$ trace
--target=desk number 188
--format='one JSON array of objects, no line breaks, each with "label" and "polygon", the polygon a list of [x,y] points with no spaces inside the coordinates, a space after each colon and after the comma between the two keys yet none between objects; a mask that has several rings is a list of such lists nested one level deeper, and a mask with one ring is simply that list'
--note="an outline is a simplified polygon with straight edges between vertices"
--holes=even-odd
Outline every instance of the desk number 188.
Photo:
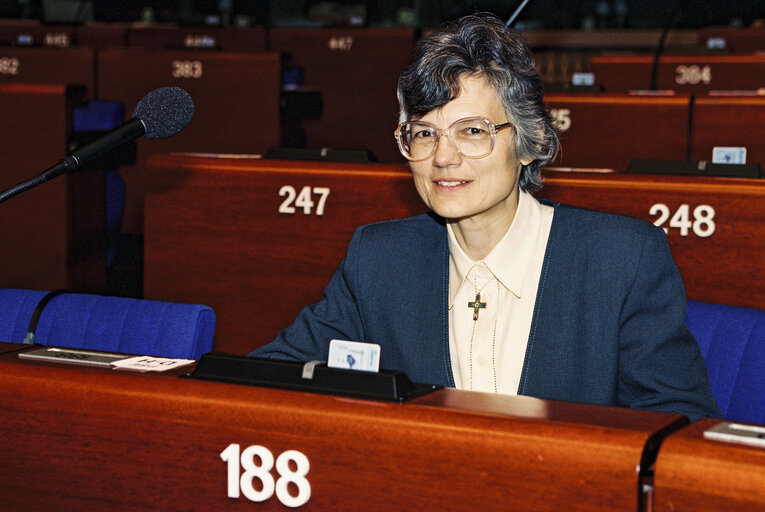
[{"label": "desk number 188", "polygon": [[[276,481],[270,473],[274,465],[274,457],[270,450],[264,446],[256,445],[245,448],[241,453],[239,444],[231,443],[220,455],[222,460],[227,463],[227,482],[228,498],[239,498],[241,492],[249,500],[255,502],[262,502],[271,498],[275,492],[278,500],[284,505],[290,507],[299,507],[308,502],[311,492],[310,484],[305,477],[309,470],[309,462],[307,457],[301,452],[294,450],[288,450],[280,454],[275,461],[275,466],[279,477]],[[253,479],[259,479],[261,490],[256,490],[253,484]],[[293,496],[290,492],[289,487],[290,482],[297,491],[297,495]],[[255,463],[255,458],[259,459],[259,464]]]}]

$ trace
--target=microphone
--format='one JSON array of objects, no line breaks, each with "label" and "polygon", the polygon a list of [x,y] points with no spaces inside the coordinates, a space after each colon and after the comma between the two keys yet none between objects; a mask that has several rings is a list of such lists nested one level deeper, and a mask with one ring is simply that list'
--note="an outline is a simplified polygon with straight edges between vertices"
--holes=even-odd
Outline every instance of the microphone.
[{"label": "microphone", "polygon": [[71,151],[55,165],[42,173],[11,188],[0,194],[0,202],[52,179],[66,172],[72,172],[99,158],[120,146],[142,136],[151,139],[165,138],[174,135],[184,129],[191,120],[194,112],[193,100],[186,91],[178,87],[169,86],[155,89],[144,96],[135,107],[131,120],[108,132],[96,141]]}]

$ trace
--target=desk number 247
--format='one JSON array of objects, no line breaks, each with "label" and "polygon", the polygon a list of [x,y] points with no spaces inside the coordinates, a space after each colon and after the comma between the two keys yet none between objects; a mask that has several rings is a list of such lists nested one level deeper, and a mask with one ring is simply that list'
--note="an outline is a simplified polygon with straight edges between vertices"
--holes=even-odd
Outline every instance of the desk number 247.
[{"label": "desk number 247", "polygon": [[[303,505],[310,500],[311,488],[306,476],[309,471],[309,460],[303,453],[295,450],[287,450],[280,454],[275,461],[272,452],[264,446],[254,445],[241,450],[239,444],[232,443],[220,455],[221,459],[227,463],[227,489],[229,498],[239,498],[241,492],[249,500],[255,502],[263,502],[271,498],[275,493],[277,498],[283,505],[295,508]],[[275,480],[271,473],[275,465],[279,478]],[[291,493],[289,483],[298,492],[294,497]],[[260,486],[252,485],[255,479],[260,481]],[[260,464],[255,464],[257,458]]]},{"label": "desk number 247", "polygon": [[[279,208],[279,213],[286,214],[295,214],[297,208],[302,208],[304,215],[311,215],[315,206],[315,215],[320,216],[324,214],[327,199],[330,193],[330,189],[326,187],[313,187],[304,186],[298,193],[294,187],[288,185],[283,185],[279,191],[279,196],[285,197]],[[314,202],[313,195],[318,196],[318,202]]]}]

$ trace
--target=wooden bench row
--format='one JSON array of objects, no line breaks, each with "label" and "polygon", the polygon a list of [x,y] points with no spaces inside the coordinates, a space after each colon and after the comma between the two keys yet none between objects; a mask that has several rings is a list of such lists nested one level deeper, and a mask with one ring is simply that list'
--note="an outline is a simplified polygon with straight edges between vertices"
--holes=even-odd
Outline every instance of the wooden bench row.
[{"label": "wooden bench row", "polygon": [[666,512],[679,510],[741,512],[761,510],[764,498],[765,452],[761,448],[707,439],[703,433],[721,422],[708,418],[689,426],[682,415],[551,401],[522,396],[502,396],[443,388],[400,404],[177,377],[177,372],[130,372],[74,365],[45,363],[19,357],[22,346],[0,342],[0,406],[5,413],[0,429],[4,473],[0,483],[4,511],[138,509],[167,510],[279,510],[300,506],[300,510],[390,510],[393,503],[424,511],[462,510],[505,511],[510,501],[516,510],[609,512],[613,511]]},{"label": "wooden bench row", "polygon": [[[405,167],[379,164],[332,164],[201,157],[184,155],[159,155],[150,159],[146,201],[144,298],[206,303],[217,312],[216,349],[243,354],[271,340],[280,329],[290,324],[301,308],[317,300],[343,256],[353,230],[361,224],[425,212]],[[690,299],[764,308],[765,292],[761,285],[765,274],[765,233],[761,220],[765,214],[765,181],[723,178],[689,178],[549,172],[540,196],[584,207],[635,216],[665,227],[673,254],[683,276]]]},{"label": "wooden bench row", "polygon": [[[751,53],[724,54],[716,53],[694,54],[670,54],[660,55],[656,71],[655,82],[656,89],[677,91],[679,93],[696,93],[725,90],[741,90],[756,91],[765,88],[765,77],[762,71],[765,66],[765,53]],[[595,83],[601,85],[606,92],[624,92],[651,88],[655,55],[646,53],[644,54],[606,54],[593,56],[590,61],[590,70],[593,74]]]},{"label": "wooden bench row", "polygon": [[[552,93],[545,96],[560,133],[562,151],[559,159],[553,165],[576,168],[605,168],[625,172],[633,160],[654,160],[732,163],[753,163],[765,166],[765,147],[762,143],[765,123],[765,96],[723,95],[639,95],[622,93],[579,94],[565,93]],[[725,161],[724,156],[744,154],[744,161]]]}]

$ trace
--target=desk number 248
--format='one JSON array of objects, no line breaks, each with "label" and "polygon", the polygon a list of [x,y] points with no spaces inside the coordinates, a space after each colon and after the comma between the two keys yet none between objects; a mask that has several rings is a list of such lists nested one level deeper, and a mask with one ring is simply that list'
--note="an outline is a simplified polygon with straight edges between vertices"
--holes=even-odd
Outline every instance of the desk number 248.
[{"label": "desk number 248", "polygon": [[[241,492],[249,500],[255,502],[262,502],[271,498],[275,493],[278,500],[284,505],[290,507],[300,507],[309,501],[311,493],[311,488],[306,476],[309,470],[309,462],[307,457],[301,452],[294,450],[283,451],[276,459],[275,464],[273,455],[268,448],[258,445],[249,446],[240,452],[240,445],[233,443],[220,453],[221,459],[227,463],[227,484],[228,498],[239,498]],[[290,483],[298,490],[297,495],[293,496],[288,488]],[[275,480],[271,473],[274,464],[279,477]],[[253,483],[255,479],[259,480],[261,489],[257,490]],[[259,464],[255,463],[257,457]]]},{"label": "desk number 248", "polygon": [[651,206],[648,215],[657,216],[653,223],[657,226],[663,227],[664,231],[668,233],[668,228],[663,225],[669,220],[669,227],[679,229],[681,236],[688,236],[690,229],[696,236],[704,238],[712,236],[715,232],[716,226],[714,221],[715,211],[713,207],[709,205],[700,205],[695,207],[692,214],[693,220],[691,220],[690,206],[687,204],[681,204],[672,216],[670,209],[666,204],[658,203]]}]

